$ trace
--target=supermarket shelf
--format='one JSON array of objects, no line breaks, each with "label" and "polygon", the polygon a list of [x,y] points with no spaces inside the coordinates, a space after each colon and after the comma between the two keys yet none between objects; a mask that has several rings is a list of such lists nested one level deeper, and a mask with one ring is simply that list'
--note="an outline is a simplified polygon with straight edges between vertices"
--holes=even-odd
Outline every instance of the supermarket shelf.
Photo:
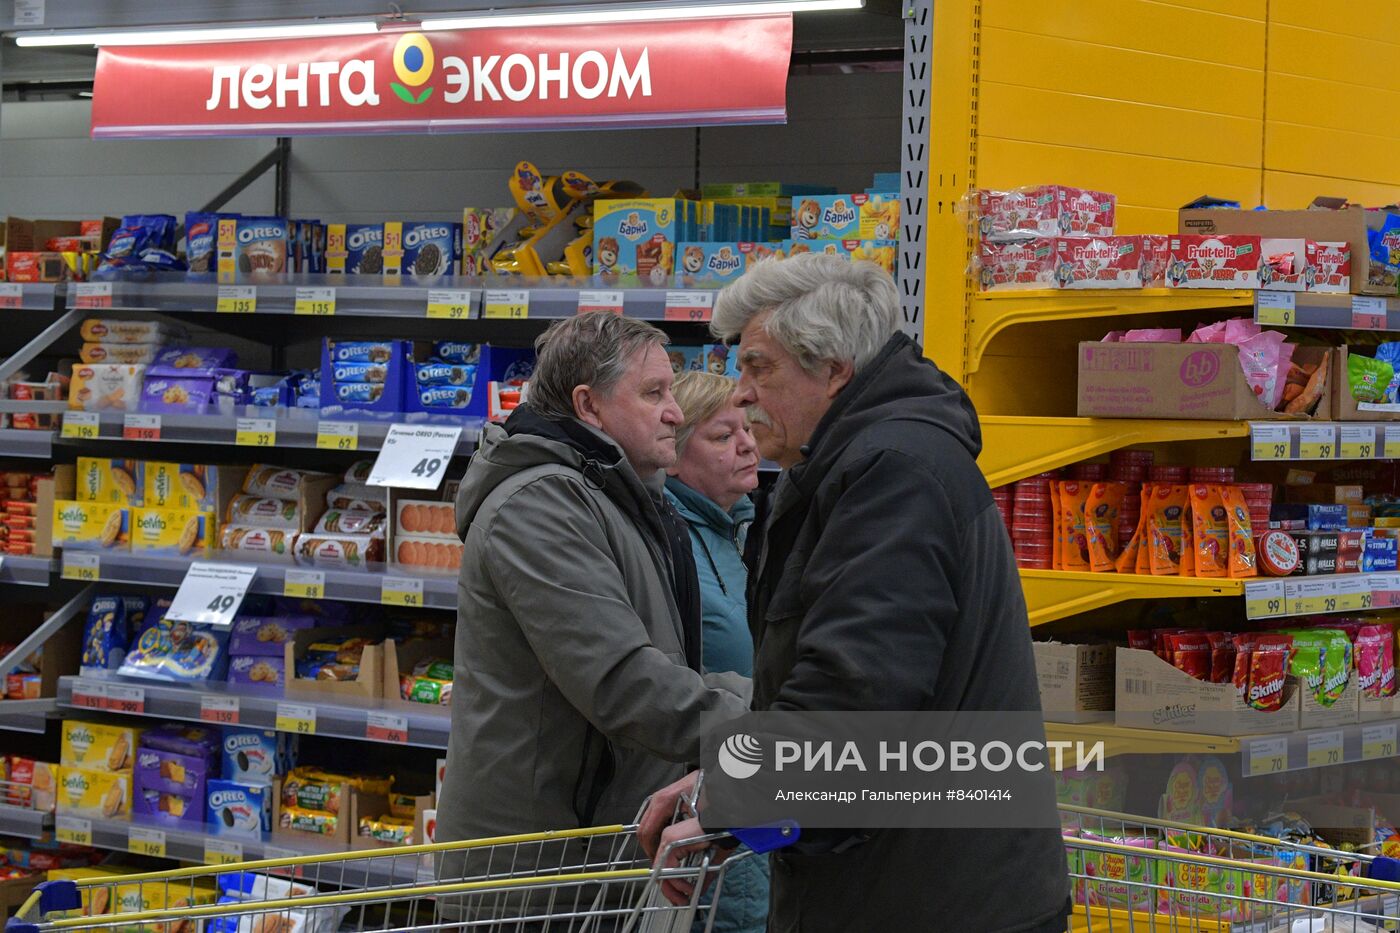
[{"label": "supermarket shelf", "polygon": [[1154,289],[1052,290],[981,292],[973,294],[968,332],[968,373],[977,372],[982,357],[994,338],[1002,331],[1014,325],[1055,321],[1192,311],[1220,308],[1248,307],[1253,304],[1255,292],[1244,290],[1215,291],[1156,288]]},{"label": "supermarket shelf", "polygon": [[[277,729],[280,705],[286,718],[296,718],[286,706],[311,706],[315,708],[314,733],[303,728],[282,730],[359,741],[383,741],[367,735],[369,713],[384,714],[403,718],[407,738],[401,744],[445,750],[451,725],[449,708],[423,704],[419,710],[387,709],[377,700],[356,704],[344,699],[331,703],[309,695],[284,697],[265,693],[238,692],[219,682],[200,684],[198,688],[91,673],[60,677],[57,704],[64,709],[98,709],[158,719],[209,722],[253,728]],[[105,700],[113,687],[120,689],[120,699]],[[205,716],[206,698],[212,698],[207,705],[211,712]],[[217,719],[212,710],[220,710]]]},{"label": "supermarket shelf", "polygon": [[[265,834],[259,839],[212,835],[195,828],[175,828],[124,820],[98,819],[73,820],[60,814],[55,821],[57,829],[66,835],[73,832],[91,837],[87,844],[112,851],[151,854],[146,846],[152,840],[164,849],[164,858],[193,863],[215,863],[206,847],[210,843],[236,845],[242,860],[250,860],[344,853],[343,847],[318,844],[313,838],[290,840],[284,836]],[[393,849],[384,849],[382,857],[362,861],[336,862],[318,875],[316,865],[298,866],[299,877],[328,884],[356,888],[431,881],[431,868],[417,856],[393,856]],[[133,827],[149,833],[140,844],[134,845],[131,836]]]},{"label": "supermarket shelf", "polygon": [[1400,298],[1307,292],[1299,293],[1277,292],[1254,293],[1254,318],[1260,325],[1308,328],[1350,329],[1388,332],[1400,331]]},{"label": "supermarket shelf", "polygon": [[988,415],[980,418],[984,446],[978,462],[989,484],[994,487],[1129,446],[1155,443],[1241,437],[1248,435],[1249,423],[1229,421],[1024,417]]},{"label": "supermarket shelf", "polygon": [[64,296],[66,285],[61,283],[0,283],[0,309],[10,310],[53,311],[60,306]]},{"label": "supermarket shelf", "polygon": [[1034,626],[1128,600],[1188,597],[1239,596],[1244,593],[1244,581],[1188,577],[1021,569],[1020,574],[1031,625]]},{"label": "supermarket shelf", "polygon": [[53,815],[28,808],[5,804],[0,804],[0,835],[16,836],[32,839],[39,839],[53,827]]},{"label": "supermarket shelf", "polygon": [[1238,739],[1242,774],[1245,778],[1338,765],[1393,759],[1397,754],[1397,733],[1400,729],[1400,719],[1342,726],[1326,729],[1313,729],[1268,736],[1251,736]]},{"label": "supermarket shelf", "polygon": [[36,733],[42,734],[46,731],[48,717],[59,708],[57,698],[46,698],[33,700],[8,700],[0,701],[0,730]]},{"label": "supermarket shelf", "polygon": [[1254,619],[1400,608],[1400,573],[1367,573],[1302,576],[1285,579],[1264,579],[1245,582],[1246,618]]},{"label": "supermarket shelf", "polygon": [[[372,421],[373,413],[347,412],[322,420],[319,410],[236,406],[229,413],[195,414],[131,415],[119,412],[100,412],[97,438],[83,440],[138,440],[151,443],[237,444],[237,423],[240,418],[269,419],[275,422],[275,436],[265,447],[317,448],[321,423],[356,423],[358,436],[354,449],[335,446],[334,435],[329,449],[367,451],[379,450],[392,424],[433,424],[464,427],[457,444],[457,454],[466,455],[474,450],[485,422],[481,417],[462,418],[439,414],[413,413],[386,413]],[[149,437],[150,421],[132,420],[132,436],[125,437],[127,418],[155,419],[156,438]],[[59,436],[59,443],[69,443],[72,439]]]},{"label": "supermarket shelf", "polygon": [[[1286,422],[1249,422],[1251,459],[1257,461],[1329,460],[1391,460],[1400,458],[1400,423],[1336,422]],[[1386,405],[1399,415],[1400,407]]]},{"label": "supermarket shelf", "polygon": [[1108,723],[1072,724],[1045,722],[1047,740],[1091,743],[1103,741],[1106,758],[1127,754],[1233,754],[1240,750],[1240,738],[1123,727]]},{"label": "supermarket shelf", "polygon": [[[428,574],[419,569],[408,570],[382,564],[371,564],[362,569],[353,570],[231,559],[220,552],[195,559],[222,564],[257,566],[257,574],[248,592],[275,595],[284,595],[285,577],[287,570],[314,570],[324,574],[324,592],[322,598],[382,604],[384,583],[402,579],[419,580],[422,585],[422,605],[413,608],[452,609],[456,607],[456,573]],[[191,563],[189,559],[174,557],[155,557],[129,551],[106,550],[72,552],[98,556],[97,581],[111,583],[124,583],[175,588],[180,585]]]},{"label": "supermarket shelf", "polygon": [[[149,282],[86,283],[67,292],[67,308],[100,311],[110,309],[151,311],[163,313],[219,313],[221,288],[226,312],[232,309],[233,298],[252,303],[252,314],[297,314],[297,289],[333,289],[333,315],[417,318],[446,317],[442,311],[429,312],[430,292],[438,292],[434,302],[444,304],[443,292],[454,292],[451,302],[467,310],[456,318],[555,319],[574,316],[583,307],[620,307],[627,316],[646,320],[700,323],[708,321],[715,291],[706,289],[625,288],[584,279],[446,276],[430,280],[410,278],[400,284],[387,284],[383,276],[291,275],[269,282],[244,282],[224,287],[209,279],[191,280],[182,275],[166,275]],[[488,292],[524,293],[524,299],[488,301]]]},{"label": "supermarket shelf", "polygon": [[53,432],[49,430],[25,430],[10,428],[0,429],[0,457],[19,457],[45,459],[51,459],[52,451]]},{"label": "supermarket shelf", "polygon": [[33,586],[48,586],[53,572],[56,568],[56,561],[47,557],[19,556],[4,556],[0,561],[0,584],[15,584]]}]

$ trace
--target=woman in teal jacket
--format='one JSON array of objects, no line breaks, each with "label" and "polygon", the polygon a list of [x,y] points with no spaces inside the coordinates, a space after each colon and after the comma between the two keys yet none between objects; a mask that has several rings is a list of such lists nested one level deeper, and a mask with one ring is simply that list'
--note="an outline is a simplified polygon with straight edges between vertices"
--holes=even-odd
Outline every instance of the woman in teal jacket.
[{"label": "woman in teal jacket", "polygon": [[[676,436],[677,461],[666,481],[666,496],[689,525],[701,596],[703,627],[702,663],[705,672],[731,671],[752,676],[754,647],[747,619],[746,597],[747,573],[740,554],[755,510],[747,494],[758,485],[758,453],[743,411],[730,403],[735,381],[723,376],[693,371],[679,375],[672,389],[686,419]],[[751,855],[731,867],[725,874],[721,902],[713,929],[717,933],[761,933],[767,926],[769,876],[767,856]]]}]

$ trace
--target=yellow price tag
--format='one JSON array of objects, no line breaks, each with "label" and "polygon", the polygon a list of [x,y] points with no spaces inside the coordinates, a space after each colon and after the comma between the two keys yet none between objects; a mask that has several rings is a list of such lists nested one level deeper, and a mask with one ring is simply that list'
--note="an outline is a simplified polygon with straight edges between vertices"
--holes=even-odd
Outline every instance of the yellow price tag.
[{"label": "yellow price tag", "polygon": [[61,578],[85,582],[94,582],[99,579],[100,559],[97,554],[65,553],[62,561]]},{"label": "yellow price tag", "polygon": [[323,421],[318,424],[316,444],[318,449],[352,451],[358,449],[358,424],[354,422],[331,422]]},{"label": "yellow price tag", "polygon": [[82,439],[96,439],[99,435],[100,424],[98,412],[68,412],[63,415],[60,437]]},{"label": "yellow price tag", "polygon": [[1300,442],[1300,458],[1305,460],[1322,459],[1332,459],[1337,453],[1335,425],[1304,425],[1299,428]]},{"label": "yellow price tag", "polygon": [[1342,763],[1343,757],[1343,734],[1341,730],[1333,730],[1325,732],[1312,733],[1308,735],[1308,768],[1325,767]]},{"label": "yellow price tag", "polygon": [[276,421],[272,419],[248,418],[240,418],[236,420],[235,444],[240,446],[267,447],[276,446]]},{"label": "yellow price tag", "polygon": [[57,817],[55,821],[55,838],[60,842],[78,845],[91,846],[93,841],[91,820],[68,817]]},{"label": "yellow price tag", "polygon": [[1250,742],[1248,747],[1249,773],[1251,777],[1288,771],[1288,750],[1287,737],[1273,739],[1261,739]]},{"label": "yellow price tag", "polygon": [[304,735],[311,735],[316,733],[316,707],[307,705],[278,703],[276,709],[275,728],[280,731]]},{"label": "yellow price tag", "polygon": [[216,313],[255,313],[257,300],[255,286],[244,286],[222,285],[218,287],[216,299]]},{"label": "yellow price tag", "polygon": [[233,841],[214,839],[207,839],[204,845],[204,863],[212,865],[227,865],[243,861],[243,852],[241,843]]},{"label": "yellow price tag", "polygon": [[1285,460],[1289,458],[1290,448],[1289,427],[1280,425],[1254,423],[1250,425],[1251,435],[1251,452],[1253,460]]},{"label": "yellow price tag", "polygon": [[427,318],[460,320],[469,318],[471,313],[472,294],[471,290],[429,290],[427,300]]},{"label": "yellow price tag", "polygon": [[323,572],[311,571],[287,570],[284,579],[284,596],[297,598],[314,599],[324,599],[325,576]]},{"label": "yellow price tag", "polygon": [[1296,324],[1296,300],[1294,294],[1283,292],[1272,292],[1261,290],[1256,293],[1256,304],[1255,319],[1257,323],[1276,326],[1292,326]]},{"label": "yellow price tag", "polygon": [[166,834],[160,830],[143,827],[132,826],[129,832],[128,851],[137,854],[161,858],[166,857]]},{"label": "yellow price tag", "polygon": [[1284,586],[1281,580],[1261,583],[1247,583],[1245,588],[1246,619],[1258,619],[1285,615],[1287,611]]},{"label": "yellow price tag", "polygon": [[1394,757],[1397,753],[1397,723],[1386,723],[1362,727],[1362,760],[1372,760]]},{"label": "yellow price tag", "polygon": [[484,317],[488,319],[528,319],[529,312],[530,292],[526,290],[491,290],[484,293]]},{"label": "yellow price tag", "polygon": [[312,315],[321,316],[334,315],[336,307],[336,292],[334,288],[314,287],[299,287],[295,290],[294,309],[294,315]]},{"label": "yellow price tag", "polygon": [[1355,426],[1349,426],[1343,425],[1340,430],[1340,451],[1343,459],[1369,459],[1377,455],[1376,436],[1376,427],[1371,425]]},{"label": "yellow price tag", "polygon": [[421,608],[423,604],[423,580],[416,578],[392,577],[384,577],[381,588],[381,603],[387,605],[397,605],[416,608]]}]

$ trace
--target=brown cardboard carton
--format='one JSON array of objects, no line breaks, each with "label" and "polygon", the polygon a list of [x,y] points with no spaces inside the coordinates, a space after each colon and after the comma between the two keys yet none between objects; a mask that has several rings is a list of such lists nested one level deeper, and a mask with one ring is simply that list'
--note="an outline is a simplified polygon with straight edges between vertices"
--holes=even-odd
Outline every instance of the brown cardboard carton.
[{"label": "brown cardboard carton", "polygon": [[1078,349],[1078,415],[1082,417],[1183,419],[1190,420],[1258,420],[1296,418],[1329,419],[1331,411],[1331,394],[1327,389],[1336,378],[1335,359],[1328,348],[1297,346],[1293,358],[1294,362],[1328,367],[1322,394],[1311,414],[1289,414],[1268,409],[1261,404],[1244,377],[1237,348],[1231,344],[1199,343],[1081,342]]},{"label": "brown cardboard carton", "polygon": [[308,646],[319,641],[338,641],[354,637],[374,637],[379,630],[377,626],[363,625],[306,629],[296,632],[292,640],[284,643],[285,697],[292,698],[322,699],[331,702],[346,699],[380,699],[383,694],[384,649],[382,645],[368,645],[363,650],[356,678],[348,681],[306,679],[295,675],[296,660],[305,656]]},{"label": "brown cardboard carton", "polygon": [[[395,844],[380,841],[362,832],[362,821],[390,814],[389,801],[386,797],[356,792],[351,796],[353,821],[349,827],[351,850],[390,848]],[[435,810],[435,797],[431,794],[414,797],[413,834],[411,842],[406,844],[423,844],[426,840],[425,816]]]},{"label": "brown cardboard carton", "polygon": [[1374,403],[1359,403],[1353,398],[1347,376],[1348,367],[1349,347],[1343,346],[1335,350],[1338,377],[1332,381],[1332,407],[1335,420],[1376,422],[1383,421],[1400,421],[1400,404]]},{"label": "brown cardboard carton", "polygon": [[75,496],[75,467],[71,464],[55,465],[51,477],[41,477],[37,482],[34,544],[33,555],[50,558],[53,554],[53,524],[54,502],[71,499]]},{"label": "brown cardboard carton", "polygon": [[1339,210],[1284,210],[1252,211],[1212,208],[1186,208],[1179,211],[1178,232],[1197,234],[1237,234],[1273,237],[1304,238],[1324,242],[1346,241],[1350,246],[1352,261],[1351,282],[1353,294],[1396,294],[1396,285],[1370,284],[1368,272],[1370,252],[1367,237],[1367,227],[1370,222],[1378,228],[1385,215],[1380,211],[1368,212],[1358,207]]},{"label": "brown cardboard carton", "polygon": [[1386,697],[1373,697],[1363,693],[1358,697],[1359,721],[1364,722],[1395,719],[1400,718],[1400,695],[1394,695]]},{"label": "brown cardboard carton", "polygon": [[417,662],[432,658],[442,658],[450,661],[454,655],[454,644],[451,638],[436,639],[422,639],[401,643],[387,638],[383,647],[384,665],[384,677],[383,694],[385,707],[418,712],[437,708],[446,709],[446,705],[437,707],[420,702],[403,700],[401,690],[401,676],[411,674]]},{"label": "brown cardboard carton", "polygon": [[1198,680],[1164,661],[1153,652],[1139,649],[1118,648],[1116,655],[1115,724],[1119,726],[1216,735],[1242,735],[1290,732],[1299,728],[1299,701],[1297,684],[1291,678],[1286,685],[1281,709],[1274,711],[1255,710],[1242,700],[1232,683],[1216,684]]},{"label": "brown cardboard carton", "polygon": [[[283,801],[283,778],[277,778],[271,788],[273,795],[273,806],[271,835],[276,839],[293,844],[304,844],[308,841],[334,843],[348,849],[354,832],[352,828],[354,821],[352,816],[358,791],[351,784],[341,784],[340,798],[341,802],[334,829],[331,833],[320,834],[283,826],[283,817],[286,807]],[[387,810],[387,799],[377,795],[366,795],[381,801]]]},{"label": "brown cardboard carton", "polygon": [[1328,728],[1354,724],[1359,721],[1359,692],[1354,675],[1337,701],[1330,706],[1324,706],[1317,702],[1312,690],[1302,685],[1298,691],[1300,699],[1299,727],[1303,729],[1313,729]]},{"label": "brown cardboard carton", "polygon": [[1046,721],[1073,723],[1111,720],[1114,695],[1114,647],[1109,645],[1069,644],[1033,641],[1036,671],[1040,689],[1043,715]]},{"label": "brown cardboard carton", "polygon": [[1361,848],[1369,846],[1373,843],[1376,820],[1376,813],[1372,806],[1360,807],[1338,805],[1332,797],[1303,797],[1290,800],[1287,808],[1304,817],[1326,842],[1334,846],[1349,843]]}]

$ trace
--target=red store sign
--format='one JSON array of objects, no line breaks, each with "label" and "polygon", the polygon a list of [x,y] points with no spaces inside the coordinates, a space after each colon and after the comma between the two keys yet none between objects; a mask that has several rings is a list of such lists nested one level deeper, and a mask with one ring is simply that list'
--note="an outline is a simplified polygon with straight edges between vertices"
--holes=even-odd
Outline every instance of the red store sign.
[{"label": "red store sign", "polygon": [[356,37],[101,48],[91,109],[93,137],[217,136],[456,132],[783,122],[792,33],[791,15],[672,22],[423,32],[399,31]]}]

